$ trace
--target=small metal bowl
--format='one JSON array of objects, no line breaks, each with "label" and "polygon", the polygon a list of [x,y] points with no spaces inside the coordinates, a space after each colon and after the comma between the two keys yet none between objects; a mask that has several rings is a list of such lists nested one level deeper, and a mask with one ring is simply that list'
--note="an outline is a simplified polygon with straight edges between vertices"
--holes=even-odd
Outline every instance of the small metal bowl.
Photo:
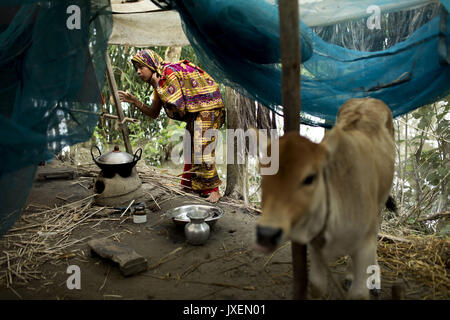
[{"label": "small metal bowl", "polygon": [[187,215],[189,213],[197,214],[201,215],[201,213],[207,212],[209,217],[204,220],[211,227],[213,227],[219,218],[220,219],[224,214],[223,209],[217,207],[206,205],[200,205],[194,204],[192,205],[186,205],[178,207],[168,210],[165,214],[166,217],[172,218],[174,224],[178,226],[183,227],[191,221]]}]

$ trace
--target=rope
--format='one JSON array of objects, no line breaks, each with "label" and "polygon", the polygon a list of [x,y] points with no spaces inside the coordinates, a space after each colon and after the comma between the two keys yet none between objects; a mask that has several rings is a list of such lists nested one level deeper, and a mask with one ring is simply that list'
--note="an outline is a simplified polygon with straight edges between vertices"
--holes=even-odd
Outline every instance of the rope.
[{"label": "rope", "polygon": [[318,234],[311,242],[312,245],[317,252],[320,262],[325,268],[328,276],[337,289],[342,300],[346,300],[345,294],[339,284],[333,276],[322,254],[322,248],[324,247],[325,243],[324,233],[329,219],[330,213],[330,198],[329,187],[327,179],[326,171],[324,168],[323,172],[323,176],[325,185],[326,205],[326,215],[325,219],[324,224],[321,230]]}]

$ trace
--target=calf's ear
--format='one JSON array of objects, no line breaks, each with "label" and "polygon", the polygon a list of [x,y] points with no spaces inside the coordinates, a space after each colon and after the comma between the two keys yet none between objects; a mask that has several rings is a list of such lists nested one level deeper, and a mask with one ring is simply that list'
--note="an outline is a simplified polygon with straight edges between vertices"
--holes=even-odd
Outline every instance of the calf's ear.
[{"label": "calf's ear", "polygon": [[327,134],[326,134],[324,138],[320,144],[325,150],[327,154],[327,159],[329,160],[333,158],[336,151],[337,150],[340,138],[339,130],[334,129]]}]

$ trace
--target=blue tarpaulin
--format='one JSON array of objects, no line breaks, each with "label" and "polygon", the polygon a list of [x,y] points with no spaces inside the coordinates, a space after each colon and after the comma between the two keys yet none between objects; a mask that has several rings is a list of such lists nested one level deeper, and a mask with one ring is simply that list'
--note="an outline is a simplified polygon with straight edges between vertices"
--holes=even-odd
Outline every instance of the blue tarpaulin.
[{"label": "blue tarpaulin", "polygon": [[[443,33],[447,44],[450,43],[450,20],[448,20],[446,31],[440,30],[440,15],[426,21],[406,39],[383,51],[365,52],[346,48],[322,40],[313,29],[301,21],[299,35],[301,40],[303,68],[301,79],[302,113],[317,117],[326,122],[305,117],[303,121],[314,125],[329,126],[333,124],[339,107],[350,98],[372,97],[380,99],[387,103],[396,117],[450,94],[450,67],[448,63],[440,63],[438,52],[439,33]],[[179,12],[188,38],[204,68],[219,81],[223,82],[277,112],[282,112],[281,101],[281,70],[279,48],[279,21],[277,4],[271,1],[255,0],[242,1],[236,0],[175,0],[166,2]],[[348,7],[359,10],[358,1],[337,1]],[[371,1],[371,3],[387,6],[398,1]],[[377,31],[365,26],[365,36],[369,37]],[[410,15],[410,24],[415,15]],[[387,29],[384,36],[388,37]]]}]

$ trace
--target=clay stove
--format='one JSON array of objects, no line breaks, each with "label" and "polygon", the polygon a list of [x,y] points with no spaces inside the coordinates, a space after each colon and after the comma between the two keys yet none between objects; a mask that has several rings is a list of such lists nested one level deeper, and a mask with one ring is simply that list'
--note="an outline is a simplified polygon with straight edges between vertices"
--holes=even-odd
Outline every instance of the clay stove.
[{"label": "clay stove", "polygon": [[[133,200],[143,196],[142,183],[138,175],[135,165],[140,159],[142,153],[142,149],[138,149],[134,155],[125,152],[121,152],[117,145],[112,152],[105,153],[103,156],[98,148],[100,155],[96,158],[94,157],[91,150],[91,154],[94,161],[102,170],[95,180],[94,187],[94,192],[97,194],[94,199],[97,205],[114,207],[127,205]],[[139,156],[136,155],[140,152]]]},{"label": "clay stove", "polygon": [[97,205],[106,206],[115,206],[113,207],[122,206],[128,204],[133,200],[143,196],[142,183],[138,176],[136,168],[133,168],[130,175],[127,177],[123,177],[116,173],[113,177],[106,177],[102,171],[96,179],[94,186],[94,192],[98,194],[94,199]]}]

